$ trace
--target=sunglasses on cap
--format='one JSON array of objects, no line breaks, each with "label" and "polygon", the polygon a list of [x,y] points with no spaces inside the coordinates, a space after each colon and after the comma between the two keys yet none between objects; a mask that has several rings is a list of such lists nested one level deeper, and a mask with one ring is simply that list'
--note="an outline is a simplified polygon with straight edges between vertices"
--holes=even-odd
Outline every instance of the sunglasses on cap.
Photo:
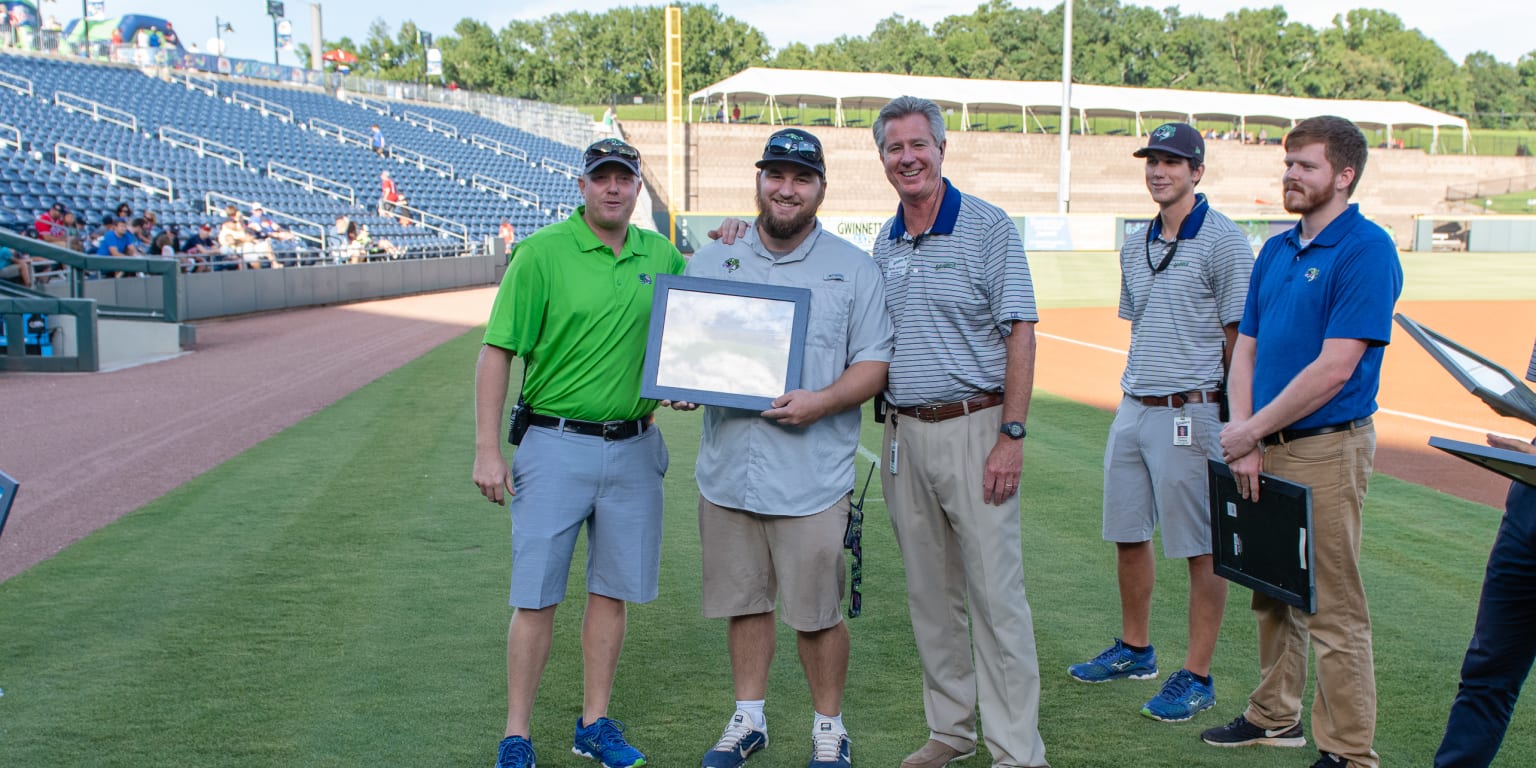
[{"label": "sunglasses on cap", "polygon": [[773,136],[768,142],[765,150],[769,155],[781,156],[794,155],[811,162],[822,162],[822,149],[817,143],[807,140],[797,139],[789,135]]},{"label": "sunglasses on cap", "polygon": [[594,160],[614,156],[631,161],[638,161],[640,156],[638,150],[627,144],[616,139],[608,139],[588,147],[585,153],[585,160],[590,163]]}]

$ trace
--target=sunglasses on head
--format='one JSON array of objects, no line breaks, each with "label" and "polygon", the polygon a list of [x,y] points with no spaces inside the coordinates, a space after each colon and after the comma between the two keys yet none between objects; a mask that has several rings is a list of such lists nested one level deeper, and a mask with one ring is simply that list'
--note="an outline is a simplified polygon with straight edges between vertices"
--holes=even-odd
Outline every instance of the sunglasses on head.
[{"label": "sunglasses on head", "polygon": [[620,141],[610,139],[593,145],[586,150],[585,156],[587,161],[614,156],[636,162],[639,158],[638,150]]},{"label": "sunglasses on head", "polygon": [[822,151],[820,146],[812,141],[795,138],[789,135],[781,135],[770,139],[766,148],[767,154],[779,156],[792,154],[810,162],[822,162]]}]

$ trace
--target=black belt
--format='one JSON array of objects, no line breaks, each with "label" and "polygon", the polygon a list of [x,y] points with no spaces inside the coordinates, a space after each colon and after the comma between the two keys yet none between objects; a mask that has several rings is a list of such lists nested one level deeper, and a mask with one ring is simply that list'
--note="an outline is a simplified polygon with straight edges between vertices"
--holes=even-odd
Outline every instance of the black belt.
[{"label": "black belt", "polygon": [[600,437],[609,441],[623,440],[638,436],[652,426],[653,422],[650,415],[638,420],[597,422],[576,420],[540,414],[531,414],[529,422],[531,426],[558,429],[586,436]]},{"label": "black belt", "polygon": [[1363,428],[1372,424],[1372,417],[1365,417],[1351,421],[1311,428],[1282,430],[1264,437],[1261,442],[1267,446],[1271,446],[1311,437]]}]

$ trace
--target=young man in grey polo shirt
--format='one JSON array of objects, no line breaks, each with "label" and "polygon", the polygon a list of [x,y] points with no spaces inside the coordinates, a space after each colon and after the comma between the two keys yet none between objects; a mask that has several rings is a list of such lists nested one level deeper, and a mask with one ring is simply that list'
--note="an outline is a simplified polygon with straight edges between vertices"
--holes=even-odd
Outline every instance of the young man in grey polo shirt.
[{"label": "young man in grey polo shirt", "polygon": [[849,517],[862,404],[883,388],[892,351],[892,327],[885,310],[881,277],[873,262],[856,246],[822,229],[815,215],[827,189],[821,143],[809,132],[788,128],[771,136],[758,163],[756,224],[730,244],[711,244],[694,255],[685,274],[718,279],[810,288],[812,295],[800,389],[784,393],[763,413],[711,406],[705,410],[697,468],[705,617],[726,617],[737,708],[718,742],[702,756],[704,768],[735,768],[768,743],[763,708],[775,636],[774,601],[781,600],[780,618],[794,629],[814,708],[810,768],[848,768],[852,756],[840,713],[849,657],[849,634],[839,612],[844,589],[843,540]]},{"label": "young man in grey polo shirt", "polygon": [[1090,683],[1158,677],[1159,669],[1150,638],[1150,601],[1156,570],[1151,540],[1153,528],[1161,524],[1164,556],[1187,560],[1190,579],[1188,610],[1189,643],[1185,663],[1140,710],[1146,717],[1171,722],[1187,720],[1216,702],[1210,666],[1227,596],[1226,581],[1214,574],[1208,509],[1207,460],[1221,460],[1219,411],[1228,358],[1241,319],[1254,253],[1245,236],[1231,220],[1209,207],[1204,195],[1194,192],[1204,173],[1204,141],[1197,130],[1185,123],[1170,123],[1152,130],[1148,144],[1133,155],[1145,159],[1146,187],[1161,210],[1142,235],[1127,238],[1121,251],[1122,282],[1118,316],[1131,322],[1130,353],[1120,384],[1124,394],[1109,433],[1104,461],[1103,538],[1116,544],[1123,635],[1094,659],[1068,668],[1073,678]]},{"label": "young man in grey polo shirt", "polygon": [[1017,229],[1002,209],[961,192],[942,177],[945,119],[932,101],[903,95],[882,108],[873,126],[876,148],[901,205],[877,237],[873,256],[885,275],[888,308],[897,332],[886,397],[895,412],[887,419],[882,487],[903,558],[912,624],[924,673],[923,690],[929,740],[902,762],[902,768],[939,768],[975,752],[978,706],[993,766],[1045,766],[1045,749],[1038,730],[1039,676],[1031,613],[1024,590],[1018,486],[1022,467],[1022,438],[1033,385],[1035,304],[1028,266]]}]

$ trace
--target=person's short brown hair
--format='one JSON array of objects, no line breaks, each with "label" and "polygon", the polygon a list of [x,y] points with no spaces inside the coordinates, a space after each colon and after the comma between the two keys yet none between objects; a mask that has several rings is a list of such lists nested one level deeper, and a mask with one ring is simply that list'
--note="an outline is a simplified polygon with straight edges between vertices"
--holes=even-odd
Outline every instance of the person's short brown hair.
[{"label": "person's short brown hair", "polygon": [[1335,175],[1347,168],[1353,168],[1355,173],[1347,193],[1352,195],[1363,174],[1368,154],[1368,145],[1364,135],[1354,123],[1344,118],[1335,116],[1318,116],[1301,121],[1286,135],[1284,145],[1287,151],[1316,143],[1324,143],[1326,157]]}]

